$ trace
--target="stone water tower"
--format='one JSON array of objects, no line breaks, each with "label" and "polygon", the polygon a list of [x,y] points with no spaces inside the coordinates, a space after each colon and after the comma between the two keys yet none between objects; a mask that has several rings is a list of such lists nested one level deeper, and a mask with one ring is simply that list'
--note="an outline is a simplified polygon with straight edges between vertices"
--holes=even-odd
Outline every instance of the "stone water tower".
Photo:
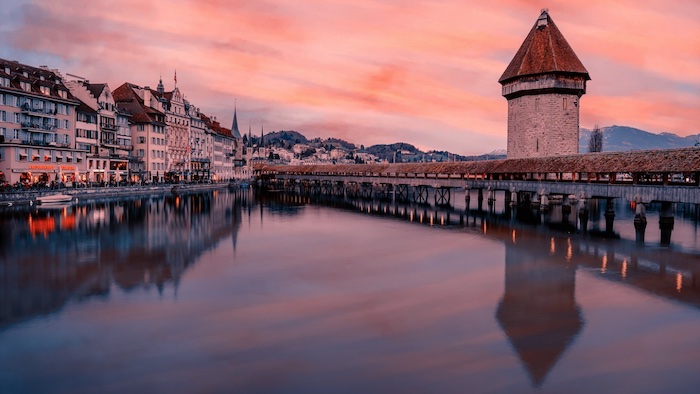
[{"label": "stone water tower", "polygon": [[502,86],[502,95],[508,100],[508,130],[507,155],[508,159],[517,158],[554,156],[578,153],[579,141],[579,121],[580,99],[586,90],[586,81],[590,80],[589,74],[549,15],[547,10],[543,10],[523,43],[498,81]]}]

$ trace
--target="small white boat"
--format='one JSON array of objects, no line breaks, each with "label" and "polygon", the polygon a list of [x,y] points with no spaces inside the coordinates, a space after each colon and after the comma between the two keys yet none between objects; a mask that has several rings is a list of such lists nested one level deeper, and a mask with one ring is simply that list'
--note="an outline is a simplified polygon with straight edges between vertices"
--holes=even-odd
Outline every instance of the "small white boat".
[{"label": "small white boat", "polygon": [[42,196],[36,198],[38,204],[44,205],[47,204],[57,204],[71,202],[73,198],[72,196],[63,194],[54,194],[52,195]]}]

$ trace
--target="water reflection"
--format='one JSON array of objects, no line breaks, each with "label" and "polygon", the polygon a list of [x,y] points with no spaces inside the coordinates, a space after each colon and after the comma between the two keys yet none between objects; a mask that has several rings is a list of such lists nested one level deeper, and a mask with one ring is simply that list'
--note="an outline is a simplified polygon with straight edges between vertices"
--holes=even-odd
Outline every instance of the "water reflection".
[{"label": "water reflection", "polygon": [[176,291],[183,274],[202,253],[212,248],[224,237],[231,236],[235,248],[237,232],[242,219],[242,206],[246,202],[247,195],[211,192],[179,196],[149,197],[128,200],[86,201],[74,206],[43,208],[24,208],[5,212],[0,223],[0,229],[6,242],[0,252],[0,328],[36,315],[46,314],[61,309],[68,300],[109,295],[113,285],[125,291],[154,287],[161,295],[168,284]]},{"label": "water reflection", "polygon": [[[625,383],[638,369],[613,365],[625,357],[609,349],[636,349],[637,342],[653,342],[656,335],[673,332],[675,339],[652,346],[692,347],[700,295],[696,284],[698,257],[692,253],[651,247],[639,248],[632,242],[572,235],[564,227],[522,224],[516,214],[500,215],[450,208],[374,201],[324,200],[281,194],[223,193],[87,203],[55,210],[26,209],[0,216],[0,227],[9,240],[0,250],[0,345],[1,382],[10,380],[10,387],[52,387],[59,380],[65,382],[62,393],[120,380],[122,391],[232,391],[348,392],[381,391],[493,391],[508,392],[530,390],[596,392],[585,384],[569,390],[562,383],[614,380]],[[625,296],[625,289],[635,299],[633,316],[644,324],[656,318],[667,331],[638,324],[647,332],[635,332],[636,321],[619,323],[597,316],[607,303]],[[634,366],[646,372],[656,366],[680,371],[685,380],[694,354],[655,364],[648,356]],[[21,375],[31,364],[55,365],[65,360],[65,366],[36,376]],[[40,327],[14,323],[54,312],[53,324]],[[42,337],[45,347],[22,346],[24,340]],[[668,314],[671,303],[694,313]],[[665,312],[640,319],[650,305]],[[636,391],[643,385],[631,383],[614,392]],[[673,380],[666,377],[650,391]],[[88,327],[73,336],[74,328],[83,325]],[[106,302],[74,302],[89,298]],[[154,375],[162,376],[163,382],[153,383]]]},{"label": "water reflection", "polygon": [[600,278],[626,284],[642,291],[700,309],[700,288],[696,280],[700,275],[700,255],[677,250],[654,247],[643,247],[624,240],[595,238],[582,234],[570,235],[576,228],[570,224],[569,214],[562,214],[560,207],[548,212],[555,220],[541,218],[537,211],[525,206],[517,210],[506,210],[503,215],[496,215],[492,212],[462,210],[444,207],[361,200],[311,199],[307,201],[376,216],[382,216],[432,226],[439,225],[442,229],[476,232],[505,244],[505,279],[504,294],[495,311],[496,319],[521,362],[535,388],[542,386],[548,375],[584,328],[584,313],[576,302],[575,294],[577,269],[595,272]]},{"label": "water reflection", "polygon": [[575,301],[575,266],[566,262],[566,249],[555,243],[565,244],[566,240],[550,238],[550,248],[543,248],[539,239],[527,236],[527,232],[521,232],[520,243],[506,243],[505,272],[505,292],[498,306],[496,314],[498,321],[524,365],[534,385],[540,386],[550,370],[579,332],[583,324],[580,310]]}]

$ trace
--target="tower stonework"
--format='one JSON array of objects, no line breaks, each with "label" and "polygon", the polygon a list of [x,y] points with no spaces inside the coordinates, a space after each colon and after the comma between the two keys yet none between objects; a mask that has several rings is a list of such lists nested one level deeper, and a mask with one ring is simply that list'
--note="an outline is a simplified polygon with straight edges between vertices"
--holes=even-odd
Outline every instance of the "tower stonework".
[{"label": "tower stonework", "polygon": [[589,74],[552,20],[547,11],[543,10],[532,29],[499,80],[502,87],[502,95],[508,100],[508,127],[507,158],[518,158],[554,156],[578,153],[579,141],[579,121],[580,99],[586,90],[586,81],[590,80]]}]

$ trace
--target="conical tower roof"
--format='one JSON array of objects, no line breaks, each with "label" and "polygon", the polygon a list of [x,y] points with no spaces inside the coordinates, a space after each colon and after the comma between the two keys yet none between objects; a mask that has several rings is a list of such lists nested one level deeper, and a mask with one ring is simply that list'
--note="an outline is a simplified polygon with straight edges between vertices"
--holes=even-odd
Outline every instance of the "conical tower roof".
[{"label": "conical tower roof", "polygon": [[549,15],[544,9],[533,27],[499,80],[501,84],[520,77],[552,73],[582,74],[586,80],[591,80],[588,72]]},{"label": "conical tower roof", "polygon": [[234,110],[234,115],[231,129],[232,135],[234,138],[238,139],[242,138],[238,127],[237,114],[237,110],[235,105]]}]

